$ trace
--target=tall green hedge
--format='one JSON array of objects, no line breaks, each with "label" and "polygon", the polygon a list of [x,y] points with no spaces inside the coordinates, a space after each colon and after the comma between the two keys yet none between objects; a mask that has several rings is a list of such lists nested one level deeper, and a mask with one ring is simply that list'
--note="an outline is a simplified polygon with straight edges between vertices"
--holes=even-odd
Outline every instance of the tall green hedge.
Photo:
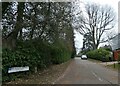
[{"label": "tall green hedge", "polygon": [[[72,54],[71,54],[72,52],[64,45],[58,44],[60,45],[51,45],[44,42],[45,43],[32,41],[27,41],[25,42],[18,42],[18,45],[16,49],[15,50],[3,49],[2,52],[2,69],[3,81],[5,81],[9,80],[8,74],[7,71],[8,73],[8,68],[13,67],[20,67],[29,66],[30,68],[30,72],[34,72],[35,67],[39,68],[37,69],[45,68],[52,64],[57,64],[62,63],[70,59]],[[32,43],[29,43],[30,42]]]},{"label": "tall green hedge", "polygon": [[89,58],[98,60],[103,61],[104,58],[105,61],[109,61],[110,52],[104,49],[100,48],[100,49],[93,50],[86,53],[87,57]]},{"label": "tall green hedge", "polygon": [[57,46],[54,46],[52,49],[52,60],[53,64],[57,64],[62,63],[70,59],[71,57],[71,55],[70,50],[69,52],[66,48],[62,47],[61,48]]}]

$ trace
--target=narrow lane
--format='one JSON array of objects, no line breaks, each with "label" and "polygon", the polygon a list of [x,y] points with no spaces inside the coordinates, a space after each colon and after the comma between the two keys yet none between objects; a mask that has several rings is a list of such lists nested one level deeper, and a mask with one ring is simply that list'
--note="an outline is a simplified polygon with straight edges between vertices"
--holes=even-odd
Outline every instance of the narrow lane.
[{"label": "narrow lane", "polygon": [[114,71],[110,69],[108,69],[101,65],[90,61],[88,60],[82,60],[79,58],[75,58],[69,66],[65,72],[60,78],[55,81],[55,84],[118,84],[118,72],[116,71]]}]

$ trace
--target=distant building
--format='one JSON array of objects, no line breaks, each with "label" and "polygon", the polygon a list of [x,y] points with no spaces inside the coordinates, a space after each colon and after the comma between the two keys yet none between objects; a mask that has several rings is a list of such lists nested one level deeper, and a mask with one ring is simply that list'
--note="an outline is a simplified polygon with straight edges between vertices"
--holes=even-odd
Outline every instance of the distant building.
[{"label": "distant building", "polygon": [[113,54],[114,59],[117,60],[118,60],[118,56],[120,53],[120,33],[114,37],[110,42],[112,48]]}]

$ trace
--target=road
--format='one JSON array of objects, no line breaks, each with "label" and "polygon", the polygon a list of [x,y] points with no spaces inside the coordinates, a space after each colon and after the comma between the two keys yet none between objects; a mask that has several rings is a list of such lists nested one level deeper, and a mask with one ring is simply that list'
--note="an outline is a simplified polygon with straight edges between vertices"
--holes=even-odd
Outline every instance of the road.
[{"label": "road", "polygon": [[56,84],[118,84],[118,72],[111,69],[109,69],[102,65],[88,60],[81,60],[81,59],[76,57],[71,63],[67,69],[66,69],[65,73],[54,82]]}]

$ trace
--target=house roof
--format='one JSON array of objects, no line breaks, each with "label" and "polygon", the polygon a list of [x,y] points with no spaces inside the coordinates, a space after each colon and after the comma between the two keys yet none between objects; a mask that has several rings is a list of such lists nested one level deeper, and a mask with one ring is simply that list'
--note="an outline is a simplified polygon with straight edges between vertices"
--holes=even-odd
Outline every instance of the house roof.
[{"label": "house roof", "polygon": [[117,35],[112,39],[110,45],[111,43],[112,49],[113,50],[120,49],[120,33]]}]

